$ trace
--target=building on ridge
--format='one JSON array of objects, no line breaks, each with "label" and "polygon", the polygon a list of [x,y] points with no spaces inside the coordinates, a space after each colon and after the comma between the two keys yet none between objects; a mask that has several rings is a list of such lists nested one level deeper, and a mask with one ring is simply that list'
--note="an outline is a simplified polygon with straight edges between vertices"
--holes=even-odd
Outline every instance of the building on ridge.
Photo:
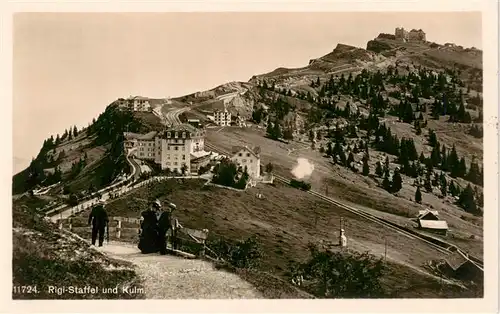
[{"label": "building on ridge", "polygon": [[214,123],[220,126],[230,126],[231,124],[231,114],[227,109],[226,105],[224,103],[224,106],[222,110],[218,109],[214,110]]}]

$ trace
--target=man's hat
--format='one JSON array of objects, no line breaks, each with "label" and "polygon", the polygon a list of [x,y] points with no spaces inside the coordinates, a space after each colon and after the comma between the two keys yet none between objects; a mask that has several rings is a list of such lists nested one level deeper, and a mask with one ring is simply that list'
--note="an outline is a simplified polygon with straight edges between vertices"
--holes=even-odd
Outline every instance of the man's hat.
[{"label": "man's hat", "polygon": [[160,208],[162,207],[161,203],[158,199],[153,202],[153,206]]},{"label": "man's hat", "polygon": [[169,203],[168,207],[172,210],[176,210],[177,208],[177,206],[173,203]]}]

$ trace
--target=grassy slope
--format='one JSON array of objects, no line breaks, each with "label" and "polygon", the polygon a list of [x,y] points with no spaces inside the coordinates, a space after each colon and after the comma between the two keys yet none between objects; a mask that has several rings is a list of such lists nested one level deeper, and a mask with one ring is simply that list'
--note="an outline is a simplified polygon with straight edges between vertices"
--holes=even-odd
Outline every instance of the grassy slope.
[{"label": "grassy slope", "polygon": [[[147,203],[138,200],[158,197],[163,201],[173,201],[184,211],[179,211],[174,214],[185,227],[200,229],[207,227],[210,231],[210,238],[219,237],[243,239],[255,234],[259,239],[266,254],[260,269],[285,280],[289,262],[307,259],[307,246],[309,242],[329,241],[336,242],[340,216],[345,218],[350,247],[360,251],[368,251],[381,257],[384,253],[384,235],[388,240],[388,261],[396,267],[390,267],[383,280],[386,289],[389,295],[434,297],[438,295],[449,297],[456,296],[456,291],[451,293],[452,288],[440,292],[439,282],[432,277],[423,273],[423,265],[427,260],[443,257],[440,253],[416,240],[409,239],[401,235],[385,231],[383,227],[379,226],[318,200],[310,195],[286,186],[258,186],[245,192],[240,192],[210,187],[202,188],[202,181],[188,180],[183,184],[179,181],[171,180],[151,187],[139,189],[124,198],[115,201],[108,206],[109,216],[125,216],[138,218],[140,212],[146,208]],[[265,195],[266,200],[259,200],[254,195],[259,192]],[[411,289],[418,281],[425,289]],[[129,240],[136,241],[136,235],[130,234]],[[315,226],[315,219],[317,212],[319,218]]]},{"label": "grassy slope", "polygon": [[[338,199],[371,208],[373,213],[384,217],[402,225],[411,223],[408,217],[415,217],[419,211],[431,206],[440,211],[444,219],[448,220],[452,232],[456,237],[449,236],[445,239],[456,244],[476,255],[481,256],[483,252],[482,240],[483,232],[481,221],[474,223],[461,219],[462,216],[468,220],[477,220],[476,218],[460,209],[449,199],[445,202],[433,194],[422,192],[424,204],[420,205],[410,200],[414,198],[416,188],[412,186],[413,180],[404,176],[405,183],[402,190],[395,196],[378,187],[377,183],[380,179],[371,179],[355,173],[344,167],[334,166],[317,151],[310,150],[310,146],[293,142],[289,144],[279,143],[263,137],[265,131],[249,128],[226,127],[219,132],[215,129],[207,131],[207,141],[229,151],[233,145],[257,145],[261,147],[261,164],[272,162],[275,166],[276,172],[287,177],[291,176],[290,171],[295,166],[297,158],[301,157],[306,158],[315,165],[313,175],[306,179],[312,183],[313,189],[325,193],[328,188],[328,195]],[[384,155],[374,151],[370,151],[370,173],[374,173],[376,160],[385,160]],[[361,161],[362,153],[358,156],[354,156],[356,161]],[[391,169],[395,168],[397,164],[391,163]],[[470,235],[475,235],[475,239],[469,239]],[[290,153],[289,149],[296,150]],[[395,158],[391,156],[391,161]]]},{"label": "grassy slope", "polygon": [[[38,294],[16,293],[12,294],[13,299],[123,299],[142,298],[140,294],[130,295],[121,291],[121,287],[129,286],[142,287],[131,265],[123,262],[110,259],[98,252],[88,248],[88,244],[75,237],[65,233],[61,233],[54,225],[50,224],[31,210],[22,206],[27,203],[26,199],[13,204],[13,286],[32,285],[37,285]],[[103,288],[119,286],[119,294],[104,294],[100,292],[96,294],[76,294],[64,293],[60,295],[47,292],[50,285],[62,287],[76,286],[81,287],[89,286]]]}]

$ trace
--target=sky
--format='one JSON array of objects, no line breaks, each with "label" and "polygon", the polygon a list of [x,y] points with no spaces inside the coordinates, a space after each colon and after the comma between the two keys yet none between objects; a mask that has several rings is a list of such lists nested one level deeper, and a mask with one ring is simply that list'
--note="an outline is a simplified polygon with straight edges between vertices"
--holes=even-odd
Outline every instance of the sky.
[{"label": "sky", "polygon": [[427,40],[441,43],[452,42],[463,46],[482,48],[481,13],[466,12],[434,13],[372,13],[19,13],[14,16],[13,45],[13,131],[14,174],[21,171],[39,151],[44,139],[61,134],[71,126],[83,127],[100,114],[115,99],[132,95],[152,97],[174,97],[209,89],[231,81],[247,81],[254,75],[269,72],[279,67],[301,67],[307,65],[309,60],[330,53],[339,42],[366,49],[366,43],[381,33],[393,33],[396,27],[423,29],[427,35]]}]

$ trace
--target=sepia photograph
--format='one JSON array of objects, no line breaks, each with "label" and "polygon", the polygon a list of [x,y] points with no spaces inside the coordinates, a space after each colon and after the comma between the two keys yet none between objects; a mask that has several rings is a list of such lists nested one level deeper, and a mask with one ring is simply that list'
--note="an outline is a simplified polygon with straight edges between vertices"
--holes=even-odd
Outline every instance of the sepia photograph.
[{"label": "sepia photograph", "polygon": [[485,189],[484,106],[498,106],[484,101],[482,11],[428,12],[380,12],[23,12],[12,15],[12,130],[13,134],[12,211],[12,300],[61,300],[132,299],[136,300],[235,299],[480,299],[485,297]]}]

